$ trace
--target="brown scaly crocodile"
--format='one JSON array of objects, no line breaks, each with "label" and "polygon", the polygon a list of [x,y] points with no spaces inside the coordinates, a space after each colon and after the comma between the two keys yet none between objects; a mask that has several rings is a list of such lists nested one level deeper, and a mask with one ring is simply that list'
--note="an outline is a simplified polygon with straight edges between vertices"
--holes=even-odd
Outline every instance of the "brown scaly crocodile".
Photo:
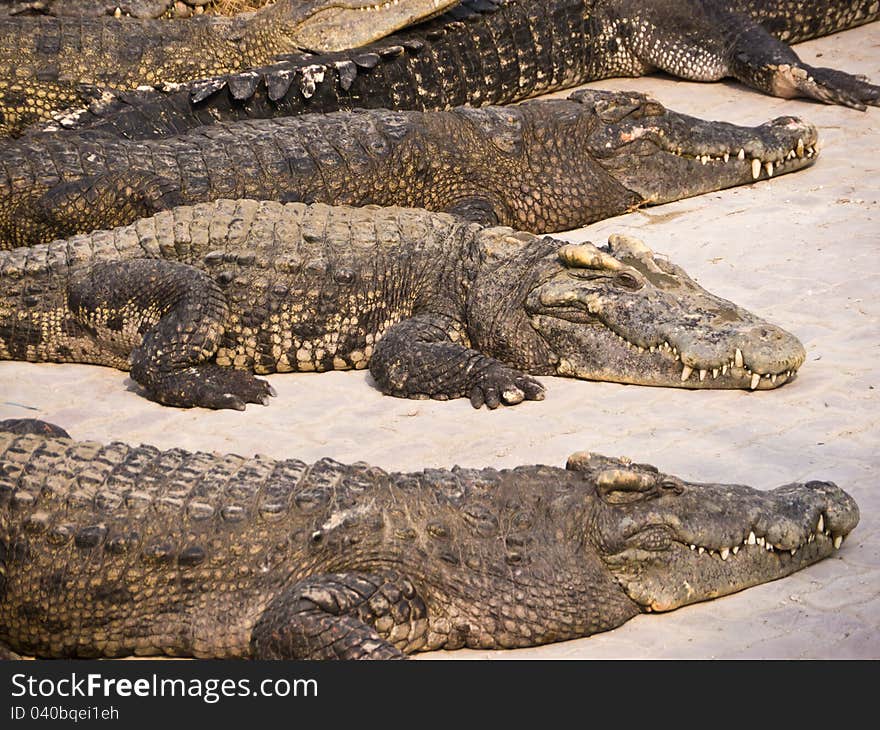
[{"label": "brown scaly crocodile", "polygon": [[880,15],[877,0],[553,0],[466,0],[439,18],[399,32],[365,48],[338,53],[296,56],[271,66],[241,71],[188,86],[93,96],[91,105],[57,118],[60,126],[94,127],[133,138],[173,134],[216,121],[278,116],[356,108],[442,109],[460,105],[505,104],[602,78],[643,75],[658,69],[689,80],[712,81],[731,76],[762,91],[784,97],[801,96],[863,109],[880,101],[880,88],[855,75],[803,63],[788,45],[873,21]]},{"label": "brown scaly crocodile", "polygon": [[454,213],[482,223],[508,225],[538,233],[570,229],[647,204],[667,202],[803,168],[815,159],[816,128],[788,116],[752,128],[705,121],[673,112],[642,95],[623,92],[580,91],[569,100],[538,100],[511,107],[461,108],[445,112],[398,112],[375,110],[218,124],[172,138],[136,141],[94,133],[48,135],[11,142],[0,148],[0,248],[30,245],[97,229],[123,225],[169,207],[229,197],[355,205],[400,205]]},{"label": "brown scaly crocodile", "polygon": [[165,17],[186,18],[206,12],[227,15],[256,10],[262,7],[273,0],[0,0],[0,15],[43,15],[77,17],[95,17],[105,15],[118,17],[127,16],[144,19]]},{"label": "brown scaly crocodile", "polygon": [[182,82],[270,63],[280,54],[306,49],[334,50],[359,46],[453,4],[457,0],[398,0],[377,4],[363,0],[280,0],[250,16],[227,19],[201,17],[170,23],[164,21],[104,18],[0,18],[0,132],[11,133],[68,107],[81,105],[92,93],[82,85],[127,89],[158,82]]},{"label": "brown scaly crocodile", "polygon": [[680,268],[653,253],[638,240],[614,235],[604,250],[587,243],[575,245],[499,227],[485,228],[453,216],[399,208],[336,208],[315,204],[223,200],[192,207],[179,207],[126,227],[0,253],[0,359],[93,363],[127,369],[149,398],[172,406],[244,409],[246,402],[267,403],[272,387],[251,373],[367,368],[381,392],[400,397],[445,399],[468,397],[475,408],[543,399],[544,387],[531,375],[555,375],[638,384],[693,388],[773,388],[789,381],[805,359],[804,348],[793,335],[702,289]]},{"label": "brown scaly crocodile", "polygon": [[859,521],[856,501],[831,482],[814,481],[763,491],[740,485],[693,483],[660,472],[653,466],[582,452],[570,456],[565,469],[537,465],[505,470],[459,468],[392,474],[366,464],[283,460],[73,441],[60,429],[42,422],[0,422],[0,651],[44,657],[114,657],[148,655],[270,659],[394,659],[420,650],[518,648],[577,638],[615,628],[639,613],[671,610],[786,576],[834,553]]}]

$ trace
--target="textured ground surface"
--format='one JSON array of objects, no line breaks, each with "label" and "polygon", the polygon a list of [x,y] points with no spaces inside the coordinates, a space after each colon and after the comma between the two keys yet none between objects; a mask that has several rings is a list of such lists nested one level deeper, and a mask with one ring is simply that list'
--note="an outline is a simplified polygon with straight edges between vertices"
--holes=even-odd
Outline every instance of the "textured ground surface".
[{"label": "textured ground surface", "polygon": [[[581,449],[632,457],[689,479],[748,483],[763,488],[810,478],[834,479],[858,500],[862,521],[837,556],[783,580],[664,615],[643,615],[612,632],[577,641],[507,653],[473,652],[439,653],[430,657],[557,658],[623,657],[762,658],[880,658],[880,259],[880,108],[861,113],[843,108],[772,99],[733,85],[700,85],[654,78],[596,83],[599,88],[632,88],[650,93],[674,110],[749,125],[783,114],[801,115],[819,127],[823,155],[813,169],[613,219],[568,234],[569,239],[601,241],[616,230],[640,236],[656,251],[666,253],[710,289],[789,329],[803,340],[809,356],[794,384],[767,393],[693,392],[547,379],[548,399],[494,412],[474,412],[467,402],[404,401],[380,396],[363,372],[272,376],[278,395],[269,407],[250,406],[245,413],[176,410],[156,405],[137,395],[125,373],[96,367],[0,363],[0,417],[41,417],[67,428],[74,437],[290,457],[365,460],[389,469],[416,469],[429,466],[512,466],[522,463],[562,464],[570,453]],[[880,23],[797,47],[808,64],[833,66],[880,80]]]}]

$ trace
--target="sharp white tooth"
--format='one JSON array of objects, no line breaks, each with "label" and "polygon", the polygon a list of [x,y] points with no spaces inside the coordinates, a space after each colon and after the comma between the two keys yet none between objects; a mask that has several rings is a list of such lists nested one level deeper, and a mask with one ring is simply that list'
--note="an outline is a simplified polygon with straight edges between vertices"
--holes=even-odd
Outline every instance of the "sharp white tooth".
[{"label": "sharp white tooth", "polygon": [[776,374],[772,374],[770,378],[771,379],[771,383],[775,385],[777,381],[777,376]]},{"label": "sharp white tooth", "polygon": [[735,352],[735,357],[734,361],[736,366],[742,368],[744,364],[743,356],[741,351],[738,347]]},{"label": "sharp white tooth", "polygon": [[821,534],[824,530],[824,515],[820,514],[820,515],[816,528],[816,532]]},{"label": "sharp white tooth", "polygon": [[741,148],[737,156],[740,161],[744,160],[745,158],[745,152],[743,148]]},{"label": "sharp white tooth", "polygon": [[715,555],[715,551],[711,549],[708,552],[710,557]]},{"label": "sharp white tooth", "polygon": [[699,377],[700,381],[704,381],[706,377],[707,373],[707,369],[700,369],[699,372]]},{"label": "sharp white tooth", "polygon": [[689,546],[692,551],[696,550],[696,545],[692,544]]},{"label": "sharp white tooth", "polygon": [[761,161],[757,158],[753,158],[751,164],[751,168],[753,179],[757,180],[760,176],[761,168]]},{"label": "sharp white tooth", "polygon": [[705,551],[705,548],[701,546],[698,549],[698,554],[702,555]]},{"label": "sharp white tooth", "polygon": [[729,548],[725,548],[720,551],[720,556],[723,561],[726,561],[729,555]]},{"label": "sharp white tooth", "polygon": [[756,543],[756,537],[753,531],[750,531],[747,541],[749,545],[755,545]]},{"label": "sharp white tooth", "polygon": [[700,157],[700,161],[702,165],[706,165],[709,160],[709,157],[704,155]]},{"label": "sharp white tooth", "polygon": [[681,375],[681,382],[686,382],[694,370],[690,367],[685,365],[682,370]]},{"label": "sharp white tooth", "polygon": [[655,346],[651,345],[649,349],[650,352],[653,353],[655,352]]},{"label": "sharp white tooth", "polygon": [[765,169],[769,178],[773,176],[774,168],[774,164],[772,161],[768,161],[770,162],[765,163]]},{"label": "sharp white tooth", "polygon": [[763,546],[765,545],[765,541],[764,537],[760,537],[756,539],[757,544]]},{"label": "sharp white tooth", "polygon": [[712,371],[712,375],[713,379],[717,378],[719,374],[719,369],[717,368],[713,368]]},{"label": "sharp white tooth", "polygon": [[835,537],[833,543],[835,549],[839,549],[843,541],[843,537],[839,535],[839,536]]},{"label": "sharp white tooth", "polygon": [[766,542],[765,545],[766,550],[769,552],[773,552],[774,549],[772,544],[768,542]]},{"label": "sharp white tooth", "polygon": [[729,160],[729,156],[730,157],[729,153],[725,152],[723,155],[723,159],[726,164]]},{"label": "sharp white tooth", "polygon": [[812,532],[808,537],[808,543],[812,543],[814,541],[815,537],[815,536]]},{"label": "sharp white tooth", "polygon": [[802,138],[799,138],[796,149],[796,153],[798,157],[803,157],[805,148],[804,143]]},{"label": "sharp white tooth", "polygon": [[722,375],[726,375],[728,371],[728,364],[724,364],[722,367]]},{"label": "sharp white tooth", "polygon": [[760,381],[760,375],[753,372],[750,384],[750,388],[753,390],[757,388]]},{"label": "sharp white tooth", "polygon": [[733,554],[736,555],[740,549],[739,546],[734,546],[732,549]]},{"label": "sharp white tooth", "polygon": [[791,549],[790,548],[790,553],[793,557],[797,551],[797,549],[795,548]]}]

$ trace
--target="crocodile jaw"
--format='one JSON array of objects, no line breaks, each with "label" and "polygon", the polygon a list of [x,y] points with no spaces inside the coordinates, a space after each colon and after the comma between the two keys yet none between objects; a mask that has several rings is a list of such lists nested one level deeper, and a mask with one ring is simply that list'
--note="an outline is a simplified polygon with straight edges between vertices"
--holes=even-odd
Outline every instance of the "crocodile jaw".
[{"label": "crocodile jaw", "polygon": [[356,0],[318,0],[311,11],[299,8],[294,12],[308,14],[304,17],[290,19],[291,37],[299,48],[314,52],[334,52],[364,45],[382,38],[392,32],[440,13],[450,6],[456,4],[457,0],[380,0],[376,2],[360,2]]},{"label": "crocodile jaw", "polygon": [[661,204],[730,187],[748,184],[811,166],[819,156],[818,135],[815,127],[792,117],[782,117],[753,128],[718,122],[707,122],[667,111],[663,116],[647,118],[618,125],[606,137],[604,150],[596,152],[596,160],[619,184],[639,196],[644,204]]}]

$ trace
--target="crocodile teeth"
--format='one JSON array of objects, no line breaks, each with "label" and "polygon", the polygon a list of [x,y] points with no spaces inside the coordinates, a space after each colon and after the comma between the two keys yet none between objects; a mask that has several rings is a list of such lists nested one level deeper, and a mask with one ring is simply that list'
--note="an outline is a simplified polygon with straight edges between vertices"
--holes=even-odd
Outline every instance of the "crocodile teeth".
[{"label": "crocodile teeth", "polygon": [[719,369],[717,368],[713,368],[712,371],[712,375],[713,379],[717,378],[719,374]]},{"label": "crocodile teeth", "polygon": [[706,377],[707,373],[707,369],[700,369],[699,372],[699,377],[700,381],[704,381]]},{"label": "crocodile teeth", "polygon": [[824,532],[824,515],[820,515],[816,528],[816,533],[820,533]]},{"label": "crocodile teeth", "polygon": [[723,155],[723,159],[725,163],[729,161],[730,156],[729,153],[725,152]]},{"label": "crocodile teeth", "polygon": [[736,555],[739,551],[739,546],[734,546],[732,549],[733,554]]},{"label": "crocodile teeth", "polygon": [[751,378],[750,387],[753,390],[757,388],[761,378],[758,373],[753,373]]},{"label": "crocodile teeth", "polygon": [[792,548],[791,550],[790,548],[790,553],[793,557],[797,551],[797,549],[796,548]]},{"label": "crocodile teeth", "polygon": [[797,144],[796,153],[799,158],[803,158],[805,148],[804,143],[802,138],[799,138]]},{"label": "crocodile teeth", "polygon": [[839,549],[843,541],[843,537],[839,535],[839,536],[835,537],[833,543],[835,549]]},{"label": "crocodile teeth", "polygon": [[747,539],[747,543],[750,545],[755,545],[756,543],[756,537],[753,531],[750,531],[749,535]]},{"label": "crocodile teeth", "polygon": [[698,554],[702,555],[705,551],[705,548],[701,546],[698,549]]},{"label": "crocodile teeth", "polygon": [[737,156],[740,161],[744,160],[745,158],[745,152],[743,148],[741,148]]},{"label": "crocodile teeth", "polygon": [[736,366],[741,368],[744,367],[744,363],[743,356],[741,351],[738,347],[735,352],[735,359],[734,361]]},{"label": "crocodile teeth", "polygon": [[808,537],[808,543],[812,543],[813,542],[815,538],[814,534],[811,533]]},{"label": "crocodile teeth", "polygon": [[765,545],[765,539],[762,537],[756,539],[757,544],[763,546]]},{"label": "crocodile teeth", "polygon": [[726,561],[729,555],[729,548],[725,548],[720,551],[720,556],[723,561]]},{"label": "crocodile teeth", "polygon": [[772,161],[765,163],[765,169],[767,173],[768,177],[772,177],[774,170],[774,165]]},{"label": "crocodile teeth", "polygon": [[774,384],[775,385],[777,381],[777,376],[776,374],[772,374],[770,377],[772,384]]},{"label": "crocodile teeth", "polygon": [[772,544],[766,541],[765,545],[765,549],[769,552],[773,552],[774,548]]},{"label": "crocodile teeth", "polygon": [[728,371],[729,366],[726,364],[725,363],[722,367],[721,372],[722,370],[722,375],[726,375]]},{"label": "crocodile teeth", "polygon": [[696,550],[696,545],[694,544],[690,544],[690,550],[692,551]]},{"label": "crocodile teeth", "polygon": [[683,382],[687,381],[694,369],[689,366],[685,365],[682,370],[681,377],[681,381]]},{"label": "crocodile teeth", "polygon": [[756,180],[760,177],[761,167],[761,161],[757,158],[753,158],[751,164],[752,177]]}]

